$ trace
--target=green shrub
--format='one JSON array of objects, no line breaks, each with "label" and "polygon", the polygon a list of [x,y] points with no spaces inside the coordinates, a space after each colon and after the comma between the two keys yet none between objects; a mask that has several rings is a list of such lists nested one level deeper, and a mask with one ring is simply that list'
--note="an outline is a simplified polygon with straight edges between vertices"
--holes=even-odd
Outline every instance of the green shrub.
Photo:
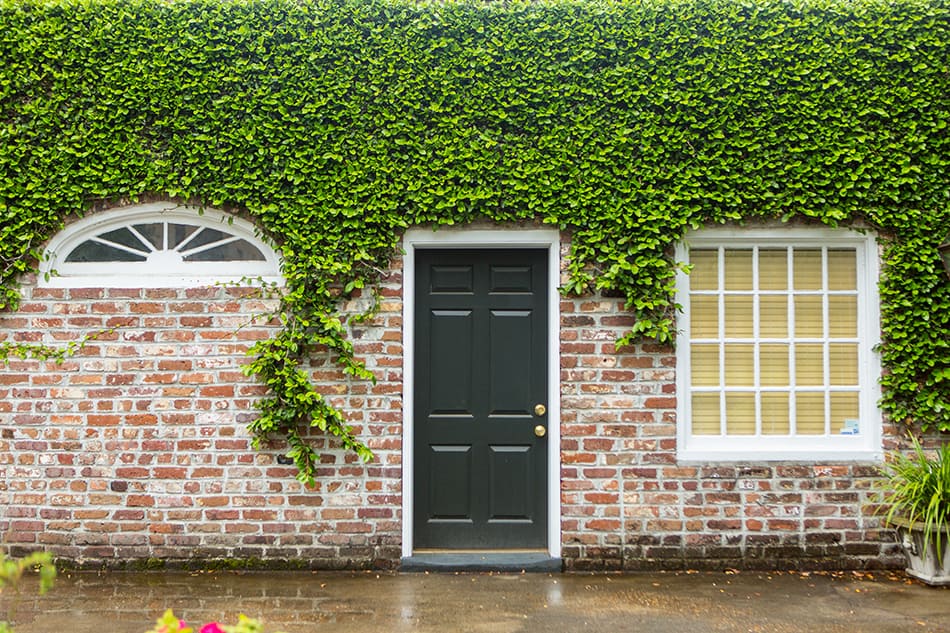
[{"label": "green shrub", "polygon": [[[885,501],[889,504],[885,520],[891,524],[897,519],[906,521],[909,526],[920,525],[924,532],[924,541],[935,543],[939,565],[942,561],[944,539],[950,538],[950,443],[943,443],[934,456],[928,456],[915,436],[913,442],[913,452],[910,456],[896,452],[887,463],[883,473],[885,478],[882,487],[885,492]],[[926,548],[921,554],[926,557]]]}]

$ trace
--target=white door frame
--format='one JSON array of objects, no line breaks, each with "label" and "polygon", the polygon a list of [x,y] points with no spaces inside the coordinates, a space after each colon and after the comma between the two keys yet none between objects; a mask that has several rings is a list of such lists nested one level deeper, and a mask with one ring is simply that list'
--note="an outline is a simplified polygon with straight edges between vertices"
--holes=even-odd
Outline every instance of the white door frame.
[{"label": "white door frame", "polygon": [[412,228],[406,231],[403,240],[403,372],[402,507],[402,557],[409,557],[413,554],[414,414],[414,330],[415,263],[416,249],[424,248],[429,249],[546,249],[548,253],[548,413],[549,417],[548,440],[548,512],[547,549],[551,557],[559,558],[561,554],[560,505],[560,393],[559,332],[560,326],[559,303],[560,235],[556,228],[501,228],[443,228],[436,230],[429,228]]}]

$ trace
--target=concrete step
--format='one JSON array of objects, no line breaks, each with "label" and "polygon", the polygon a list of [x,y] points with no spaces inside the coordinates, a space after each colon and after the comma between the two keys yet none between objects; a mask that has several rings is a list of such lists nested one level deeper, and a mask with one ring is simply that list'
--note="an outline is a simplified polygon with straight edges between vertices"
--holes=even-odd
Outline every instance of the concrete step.
[{"label": "concrete step", "polygon": [[562,569],[562,562],[560,558],[551,557],[547,552],[539,551],[462,551],[443,550],[437,551],[418,552],[401,560],[400,571],[411,572],[435,571],[442,572],[481,572],[492,571],[521,573],[559,573]]}]

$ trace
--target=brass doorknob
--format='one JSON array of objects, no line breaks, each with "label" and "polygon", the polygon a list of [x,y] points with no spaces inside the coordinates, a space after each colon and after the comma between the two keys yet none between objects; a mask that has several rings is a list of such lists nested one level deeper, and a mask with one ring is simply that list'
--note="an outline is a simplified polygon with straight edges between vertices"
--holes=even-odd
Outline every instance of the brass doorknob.
[{"label": "brass doorknob", "polygon": [[534,434],[540,438],[546,436],[546,426],[538,424],[534,428]]},{"label": "brass doorknob", "polygon": [[546,412],[546,407],[542,404],[536,404],[534,408],[534,411],[535,415],[539,417],[544,415]]}]

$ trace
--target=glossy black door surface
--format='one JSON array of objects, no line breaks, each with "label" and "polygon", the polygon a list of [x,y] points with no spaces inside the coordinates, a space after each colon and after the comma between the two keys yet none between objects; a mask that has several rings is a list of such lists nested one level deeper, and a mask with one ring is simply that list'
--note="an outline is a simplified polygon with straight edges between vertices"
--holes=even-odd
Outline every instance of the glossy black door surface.
[{"label": "glossy black door surface", "polygon": [[414,531],[416,548],[480,549],[537,548],[546,546],[547,471],[548,439],[535,433],[535,426],[548,427],[548,416],[535,410],[538,404],[547,407],[547,252],[542,250],[421,250],[417,252],[415,307]]}]

